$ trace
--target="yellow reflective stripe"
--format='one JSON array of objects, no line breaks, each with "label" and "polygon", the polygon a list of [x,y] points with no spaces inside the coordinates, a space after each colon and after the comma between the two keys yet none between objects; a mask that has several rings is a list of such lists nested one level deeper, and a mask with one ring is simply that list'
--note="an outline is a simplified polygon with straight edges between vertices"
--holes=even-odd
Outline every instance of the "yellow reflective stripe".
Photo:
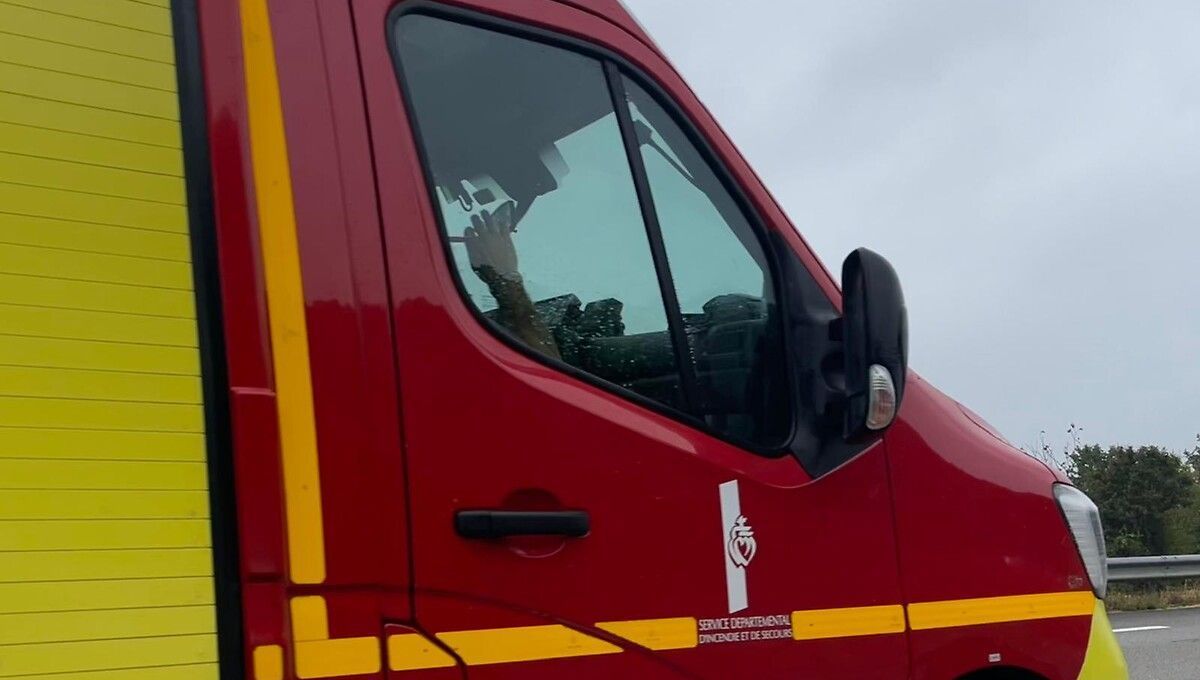
[{"label": "yellow reflective stripe", "polygon": [[904,607],[900,605],[875,606],[796,611],[792,612],[792,637],[796,640],[808,640],[899,633],[905,632],[905,616]]},{"label": "yellow reflective stripe", "polygon": [[[906,607],[902,604],[795,611],[791,613],[792,639],[799,641],[904,633],[908,627],[917,630],[1092,614],[1095,600],[1090,592],[1064,592],[918,603]],[[562,625],[541,625],[504,628],[451,631],[435,634],[468,666],[617,653],[623,649],[601,639]],[[687,649],[699,646],[697,619],[689,617],[599,622],[595,627],[651,650]],[[454,666],[455,659],[419,634],[391,635],[387,640],[390,669],[396,671]],[[1106,628],[1106,622],[1093,625],[1093,637],[1100,628]]]},{"label": "yellow reflective stripe", "polygon": [[326,580],[318,457],[303,290],[287,148],[271,30],[266,0],[241,0],[240,4],[251,148],[268,304],[282,454],[290,577],[294,583],[313,584]]},{"label": "yellow reflective stripe", "polygon": [[304,596],[291,599],[290,604],[293,638],[298,642],[305,641],[326,640],[330,638],[327,608],[324,598],[319,596]]},{"label": "yellow reflective stripe", "polygon": [[437,637],[449,646],[467,665],[503,663],[615,653],[623,651],[620,647],[561,625],[553,624],[492,629],[467,630],[437,633]]},{"label": "yellow reflective stripe", "polygon": [[414,670],[451,667],[456,666],[456,660],[449,654],[422,635],[414,633],[387,636],[387,646],[388,668],[393,671]]},{"label": "yellow reflective stripe", "polygon": [[678,649],[696,647],[698,643],[697,619],[690,617],[673,618],[603,622],[597,623],[596,627],[652,650]]},{"label": "yellow reflective stripe", "polygon": [[283,648],[278,645],[265,645],[254,648],[253,653],[254,680],[283,680]]},{"label": "yellow reflective stripe", "polygon": [[1095,598],[1090,591],[1065,592],[914,603],[908,606],[909,626],[914,630],[921,630],[1062,617],[1092,615]]},{"label": "yellow reflective stripe", "polygon": [[289,603],[296,673],[299,678],[322,678],[377,673],[381,667],[380,639],[374,636],[330,639],[327,604],[323,596],[301,596],[292,598]]},{"label": "yellow reflective stripe", "polygon": [[301,596],[292,598],[289,603],[296,673],[299,678],[322,678],[377,673],[381,666],[380,640],[376,637],[363,637],[330,639],[327,604],[323,596]]},{"label": "yellow reflective stripe", "polygon": [[357,637],[297,642],[294,648],[296,675],[301,679],[335,677],[378,673],[381,669],[381,655],[379,638],[374,637]]},{"label": "yellow reflective stripe", "polygon": [[[268,309],[281,447],[290,580],[299,584],[319,584],[326,579],[326,570],[319,465],[302,276],[286,139],[267,0],[240,0],[240,10],[247,95],[247,109]],[[295,670],[298,678],[323,678],[377,673],[381,669],[382,649],[378,636],[330,639],[327,608],[323,596],[295,597],[290,602]]]}]

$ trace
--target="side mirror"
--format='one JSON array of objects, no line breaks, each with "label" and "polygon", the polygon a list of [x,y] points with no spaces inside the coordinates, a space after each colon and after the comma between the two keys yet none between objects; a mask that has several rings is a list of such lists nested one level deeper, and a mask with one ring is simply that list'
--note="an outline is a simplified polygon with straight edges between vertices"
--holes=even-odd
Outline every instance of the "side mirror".
[{"label": "side mirror", "polygon": [[866,248],[858,248],[844,260],[842,272],[844,360],[846,382],[843,436],[848,441],[860,440],[885,429],[893,422],[903,397],[907,366],[907,313],[900,284],[894,269],[885,258]]}]

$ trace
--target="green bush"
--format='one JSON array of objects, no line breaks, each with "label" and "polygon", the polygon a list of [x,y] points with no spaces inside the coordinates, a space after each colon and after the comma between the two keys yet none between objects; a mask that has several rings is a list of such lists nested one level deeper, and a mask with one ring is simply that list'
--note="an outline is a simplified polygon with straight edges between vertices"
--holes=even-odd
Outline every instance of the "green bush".
[{"label": "green bush", "polygon": [[1109,554],[1115,556],[1166,554],[1173,547],[1186,545],[1195,547],[1191,540],[1199,535],[1195,530],[1200,521],[1200,504],[1196,504],[1197,479],[1184,458],[1158,446],[1111,446],[1106,448],[1094,445],[1078,445],[1067,453],[1067,472],[1075,484],[1097,503],[1109,540]]},{"label": "green bush", "polygon": [[1191,491],[1191,498],[1183,505],[1166,511],[1163,522],[1166,554],[1195,554],[1200,553],[1200,485],[1194,485]]}]

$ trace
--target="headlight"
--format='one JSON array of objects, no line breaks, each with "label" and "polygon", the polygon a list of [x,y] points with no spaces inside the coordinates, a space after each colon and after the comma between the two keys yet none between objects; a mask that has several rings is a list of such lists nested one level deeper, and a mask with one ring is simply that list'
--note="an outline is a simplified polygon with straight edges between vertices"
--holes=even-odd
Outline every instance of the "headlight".
[{"label": "headlight", "polygon": [[1107,561],[1104,535],[1098,508],[1086,494],[1074,487],[1064,484],[1057,484],[1053,487],[1055,497],[1071,531],[1080,556],[1084,564],[1095,593],[1101,600],[1106,596],[1107,576]]}]

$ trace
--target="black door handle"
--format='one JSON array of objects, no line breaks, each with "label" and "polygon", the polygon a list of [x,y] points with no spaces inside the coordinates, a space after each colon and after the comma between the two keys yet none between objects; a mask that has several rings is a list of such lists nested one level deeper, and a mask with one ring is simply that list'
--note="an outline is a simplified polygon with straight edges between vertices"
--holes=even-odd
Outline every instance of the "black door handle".
[{"label": "black door handle", "polygon": [[578,510],[556,511],[518,511],[462,510],[455,514],[455,529],[462,538],[479,539],[488,539],[527,535],[559,535],[576,538],[585,536],[590,530],[590,518],[588,512]]}]

